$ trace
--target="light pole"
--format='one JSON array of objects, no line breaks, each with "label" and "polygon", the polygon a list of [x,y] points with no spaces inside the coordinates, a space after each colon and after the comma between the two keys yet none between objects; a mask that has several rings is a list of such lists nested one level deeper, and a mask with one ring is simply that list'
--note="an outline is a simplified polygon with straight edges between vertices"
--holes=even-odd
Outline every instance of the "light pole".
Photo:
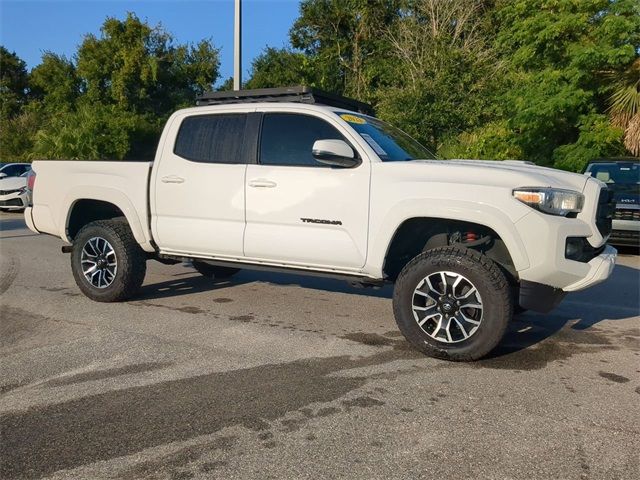
[{"label": "light pole", "polygon": [[241,0],[235,0],[234,30],[234,79],[233,86],[234,90],[241,90],[241,76],[242,72],[241,59],[241,17],[242,13],[241,4]]}]

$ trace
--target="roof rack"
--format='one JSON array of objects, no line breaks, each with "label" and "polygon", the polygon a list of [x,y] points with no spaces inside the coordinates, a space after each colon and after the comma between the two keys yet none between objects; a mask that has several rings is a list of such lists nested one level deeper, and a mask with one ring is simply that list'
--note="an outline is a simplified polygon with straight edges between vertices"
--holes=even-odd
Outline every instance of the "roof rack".
[{"label": "roof rack", "polygon": [[254,89],[214,92],[207,92],[197,97],[196,106],[265,102],[290,102],[326,105],[350,110],[369,115],[373,115],[374,111],[371,105],[324,91],[319,89],[306,86],[295,86],[291,87]]}]

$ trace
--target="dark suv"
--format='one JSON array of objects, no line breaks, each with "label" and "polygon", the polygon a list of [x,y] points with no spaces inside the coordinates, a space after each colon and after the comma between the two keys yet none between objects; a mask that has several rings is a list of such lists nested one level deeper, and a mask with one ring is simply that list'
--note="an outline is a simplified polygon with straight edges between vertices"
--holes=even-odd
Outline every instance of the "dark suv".
[{"label": "dark suv", "polygon": [[613,219],[613,229],[609,240],[611,244],[623,246],[640,246],[640,159],[635,157],[600,159],[588,163],[584,173],[602,181],[613,191],[616,207]]}]

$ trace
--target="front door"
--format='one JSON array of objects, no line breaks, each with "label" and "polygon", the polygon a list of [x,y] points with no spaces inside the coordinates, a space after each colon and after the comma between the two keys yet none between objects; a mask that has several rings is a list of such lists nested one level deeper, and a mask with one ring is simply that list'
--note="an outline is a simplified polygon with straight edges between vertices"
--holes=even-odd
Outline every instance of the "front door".
[{"label": "front door", "polygon": [[248,165],[246,179],[246,228],[244,242],[244,253],[246,257],[275,263],[355,270],[363,266],[366,260],[368,221],[370,165],[368,160],[353,168],[335,168],[317,162],[312,155],[313,142],[322,139],[341,139],[347,141],[342,133],[326,119],[310,114],[284,113],[267,113],[263,117],[258,163]]}]

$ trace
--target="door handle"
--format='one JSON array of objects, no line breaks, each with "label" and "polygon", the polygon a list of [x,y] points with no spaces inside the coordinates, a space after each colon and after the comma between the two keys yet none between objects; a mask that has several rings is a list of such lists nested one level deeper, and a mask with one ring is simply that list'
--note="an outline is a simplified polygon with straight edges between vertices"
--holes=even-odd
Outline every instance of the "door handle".
[{"label": "door handle", "polygon": [[249,182],[249,186],[255,188],[273,188],[277,186],[277,183],[269,180],[263,179],[256,179]]},{"label": "door handle", "polygon": [[168,175],[170,176],[165,176],[160,179],[164,183],[171,183],[180,184],[184,182],[184,178],[174,175]]}]

